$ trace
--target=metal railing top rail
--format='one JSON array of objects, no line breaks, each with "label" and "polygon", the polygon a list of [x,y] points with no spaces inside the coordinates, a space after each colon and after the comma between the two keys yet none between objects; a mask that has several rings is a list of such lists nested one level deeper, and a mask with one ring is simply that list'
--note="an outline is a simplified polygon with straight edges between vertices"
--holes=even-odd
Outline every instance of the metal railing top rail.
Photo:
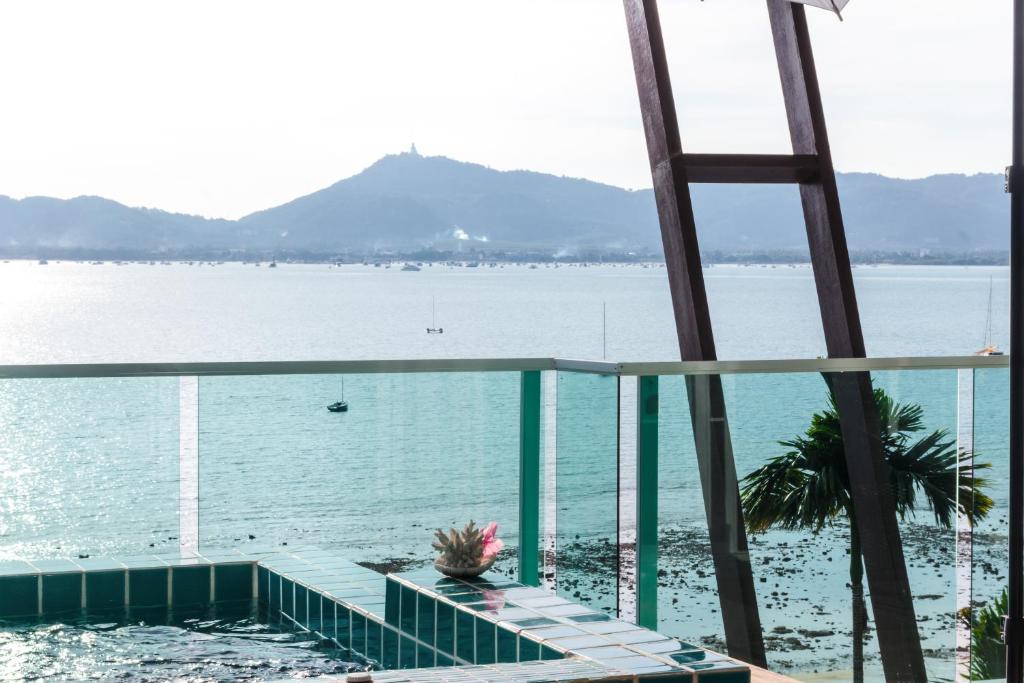
[{"label": "metal railing top rail", "polygon": [[1008,356],[936,356],[851,359],[797,359],[673,362],[614,362],[545,358],[479,359],[418,359],[327,361],[272,361],[238,362],[11,365],[0,365],[0,379],[137,377],[320,374],[426,373],[435,372],[513,372],[535,370],[550,370],[624,376],[657,375],[691,375],[840,372],[884,370],[928,370],[1008,367]]}]

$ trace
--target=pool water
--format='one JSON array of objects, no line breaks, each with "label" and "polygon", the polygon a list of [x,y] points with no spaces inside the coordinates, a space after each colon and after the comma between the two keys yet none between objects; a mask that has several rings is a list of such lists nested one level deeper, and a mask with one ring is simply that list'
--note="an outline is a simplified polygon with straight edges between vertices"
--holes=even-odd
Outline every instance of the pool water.
[{"label": "pool water", "polygon": [[371,668],[356,655],[307,632],[290,629],[286,624],[271,619],[249,601],[188,610],[179,609],[131,610],[130,616],[123,610],[107,613],[90,612],[87,618],[0,622],[0,681],[88,681],[92,680],[213,682],[226,681],[264,681],[343,673]]}]

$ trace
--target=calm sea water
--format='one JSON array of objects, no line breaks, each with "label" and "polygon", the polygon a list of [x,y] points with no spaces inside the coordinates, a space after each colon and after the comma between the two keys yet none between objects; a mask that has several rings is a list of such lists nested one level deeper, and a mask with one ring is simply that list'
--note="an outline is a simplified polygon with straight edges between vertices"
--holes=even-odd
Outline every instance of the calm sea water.
[{"label": "calm sea water", "polygon": [[[556,357],[620,360],[673,360],[679,358],[664,268],[651,266],[425,267],[420,273],[366,266],[132,265],[0,263],[0,363],[36,363],[506,357]],[[512,373],[365,375],[335,376],[204,377],[199,381],[200,533],[203,546],[304,543],[349,548],[354,560],[421,560],[430,556],[430,532],[435,526],[497,519],[512,547],[516,546],[519,375]],[[158,378],[0,381],[0,559],[165,551],[176,547],[178,528],[178,379]],[[558,383],[558,544],[565,561],[561,591],[611,609],[614,568],[606,559],[617,526],[616,387],[614,378],[562,373]],[[983,346],[992,287],[992,341],[1006,348],[1007,272],[1005,268],[867,267],[854,271],[869,355],[966,355]],[[816,535],[769,533],[752,543],[762,615],[769,632],[801,622],[812,635],[776,631],[770,640],[773,666],[802,672],[848,668],[845,529]],[[663,630],[695,641],[721,632],[682,379],[665,378],[661,390],[661,507],[663,583],[659,613]],[[705,271],[720,358],[808,358],[825,354],[809,267],[711,267]],[[776,442],[801,432],[826,396],[820,376],[808,375],[724,377],[737,466],[742,476],[782,451]],[[903,524],[917,608],[933,668],[942,676],[952,669],[953,531],[935,531],[925,511]],[[978,530],[976,599],[985,600],[1005,582],[1006,372],[994,369],[977,373],[977,457],[993,464],[989,490],[1001,506]],[[875,380],[899,399],[922,404],[929,429],[956,430],[956,371],[878,372]],[[339,416],[323,409],[343,392],[352,410]],[[443,335],[428,335],[434,301]]]}]

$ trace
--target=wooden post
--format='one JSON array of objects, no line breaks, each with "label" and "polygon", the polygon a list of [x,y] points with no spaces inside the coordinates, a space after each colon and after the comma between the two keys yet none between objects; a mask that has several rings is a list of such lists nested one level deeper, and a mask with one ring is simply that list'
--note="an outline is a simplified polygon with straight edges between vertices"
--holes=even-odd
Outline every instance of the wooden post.
[{"label": "wooden post", "polygon": [[[624,0],[624,4],[660,223],[681,356],[683,360],[716,360],[716,354],[701,264],[695,224],[658,14],[656,0]],[[763,667],[766,663],[764,646],[728,431],[721,380],[714,376],[701,378],[699,385],[687,382],[700,471],[728,652],[732,656]]]},{"label": "wooden post", "polygon": [[[768,8],[794,154],[815,156],[819,164],[816,180],[799,184],[801,198],[828,355],[839,358],[866,357],[838,193],[804,8],[786,0],[768,0]],[[857,526],[860,534],[865,568],[886,681],[923,681],[927,679],[890,480],[890,474],[882,449],[878,411],[874,401],[869,372],[835,374],[827,378],[838,406]]]}]

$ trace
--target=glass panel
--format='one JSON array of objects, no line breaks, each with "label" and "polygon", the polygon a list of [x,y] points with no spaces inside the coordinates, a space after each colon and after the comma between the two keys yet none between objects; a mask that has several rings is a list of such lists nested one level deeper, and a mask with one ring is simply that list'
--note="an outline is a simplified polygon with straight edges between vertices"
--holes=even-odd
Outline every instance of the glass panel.
[{"label": "glass panel", "polygon": [[[764,532],[748,534],[754,581],[770,669],[801,675],[851,676],[853,665],[853,622],[849,523],[842,513],[830,527],[785,529],[780,521]],[[661,380],[659,523],[659,629],[688,641],[724,651],[723,629],[684,378],[664,376]],[[740,483],[772,460],[795,449],[778,443],[805,436],[813,415],[827,409],[828,389],[820,373],[759,375],[727,375],[722,377],[733,454]],[[955,517],[948,526],[938,522],[918,489],[914,510],[900,525],[916,612],[929,674],[937,679],[952,679],[955,670],[956,546]],[[955,453],[957,430],[957,372],[952,370],[875,372],[874,384],[898,403],[921,407],[920,428],[907,434],[907,446],[936,430],[945,430],[946,454]],[[862,580],[869,622],[864,641],[865,680],[883,681],[866,577]],[[979,453],[985,441],[979,437]]]},{"label": "glass panel", "polygon": [[617,571],[618,419],[618,378],[613,376],[560,372],[557,381],[557,519],[556,560],[558,593],[569,598],[612,613],[616,608]]},{"label": "glass panel", "polygon": [[0,519],[0,559],[37,559],[178,551],[178,377],[158,378],[0,379]]},{"label": "glass panel", "polygon": [[[952,680],[956,671],[956,632],[955,625],[957,577],[956,572],[956,515],[951,509],[951,517],[936,515],[928,505],[926,496],[918,490],[914,514],[900,522],[900,530],[921,641],[930,680]],[[921,410],[921,429],[907,433],[909,446],[938,431],[944,433],[940,441],[948,445],[945,451],[952,454],[957,453],[957,403],[958,389],[957,372],[946,370],[890,371],[873,373],[875,387],[883,389],[892,399],[905,406],[918,406]],[[866,660],[865,673],[875,680],[883,680],[876,639],[870,634],[870,638],[865,645]]]},{"label": "glass panel", "polygon": [[704,643],[721,651],[725,649],[720,635],[723,629],[700,478],[695,451],[695,445],[684,376],[664,376],[659,379],[659,459],[658,630],[691,643]]},{"label": "glass panel", "polygon": [[994,503],[992,511],[973,528],[972,596],[973,600],[971,668],[975,680],[1005,680],[1005,649],[1001,640],[1001,616],[1006,613],[1005,594],[1008,584],[1007,572],[1008,562],[1009,441],[1009,371],[1004,368],[975,370],[974,438],[976,462],[991,463],[991,469],[978,473],[988,481],[987,491]]},{"label": "glass panel", "polygon": [[[353,561],[372,562],[376,568],[395,571],[431,563],[436,554],[431,545],[435,528],[461,527],[472,518],[479,526],[495,520],[506,546],[495,568],[512,575],[516,572],[518,504],[519,373],[487,372],[235,377],[202,377],[200,388],[200,532],[202,547],[310,545],[345,549]],[[326,407],[343,397],[348,404],[348,412],[330,413]]]}]

